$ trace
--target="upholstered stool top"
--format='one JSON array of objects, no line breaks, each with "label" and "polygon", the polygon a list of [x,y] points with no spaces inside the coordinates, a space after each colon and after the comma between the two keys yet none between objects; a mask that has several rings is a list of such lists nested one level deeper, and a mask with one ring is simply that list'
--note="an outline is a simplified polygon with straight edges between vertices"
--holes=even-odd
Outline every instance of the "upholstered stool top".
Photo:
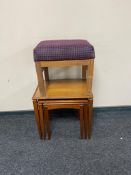
[{"label": "upholstered stool top", "polygon": [[54,61],[71,60],[76,60],[91,59],[95,58],[95,55],[94,48],[88,41],[84,40],[44,40],[46,41],[42,41],[35,47],[34,52],[34,61]]}]

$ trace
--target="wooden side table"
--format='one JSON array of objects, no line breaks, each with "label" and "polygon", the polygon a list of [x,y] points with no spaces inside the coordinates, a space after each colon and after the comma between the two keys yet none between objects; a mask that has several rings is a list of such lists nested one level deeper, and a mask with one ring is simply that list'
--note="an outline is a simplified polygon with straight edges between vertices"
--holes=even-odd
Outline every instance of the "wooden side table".
[{"label": "wooden side table", "polygon": [[[70,87],[74,85],[71,89],[69,86],[69,83],[65,90],[66,91],[66,95],[63,95],[65,94],[61,87],[60,88],[61,91],[59,91],[57,80],[55,83],[53,80],[53,85],[49,84],[49,90],[47,87],[48,97],[49,98],[43,98],[42,99],[38,86],[32,98],[33,102],[37,125],[40,138],[41,139],[45,139],[47,134],[49,140],[51,137],[51,133],[49,116],[48,114],[49,110],[56,109],[65,108],[69,108],[78,109],[80,112],[80,138],[83,139],[83,138],[87,139],[88,138],[86,137],[91,138],[92,122],[92,113],[93,97],[92,93],[88,93],[88,97],[90,98],[74,98],[74,94],[79,90],[81,97],[84,95],[84,88],[83,79],[82,81],[78,83],[78,86],[74,86],[76,85],[71,83]],[[56,87],[59,93],[59,99],[57,93],[49,94],[52,93],[52,87],[54,91]],[[71,90],[69,91],[68,92],[68,88]],[[71,99],[71,95],[72,93],[72,97]],[[74,87],[76,89],[75,91],[74,88]]]}]

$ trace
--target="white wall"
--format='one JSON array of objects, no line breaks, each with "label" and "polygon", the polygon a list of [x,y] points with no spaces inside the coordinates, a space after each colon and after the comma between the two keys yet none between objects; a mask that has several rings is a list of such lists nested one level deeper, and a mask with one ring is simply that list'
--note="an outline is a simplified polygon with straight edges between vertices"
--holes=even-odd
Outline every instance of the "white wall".
[{"label": "white wall", "polygon": [[[94,45],[96,53],[94,83],[94,95],[95,99],[94,106],[106,106],[127,105],[131,105],[131,29],[131,0],[60,0],[0,0],[0,111],[32,109],[32,105],[31,98],[37,82],[36,81],[35,69],[33,61],[32,51],[33,49],[39,41],[47,39],[64,39],[81,38],[89,40]],[[74,76],[78,75],[80,70],[78,69],[73,69]],[[61,71],[52,70],[51,77],[55,71],[57,77]],[[62,72],[59,77],[63,76]]]}]

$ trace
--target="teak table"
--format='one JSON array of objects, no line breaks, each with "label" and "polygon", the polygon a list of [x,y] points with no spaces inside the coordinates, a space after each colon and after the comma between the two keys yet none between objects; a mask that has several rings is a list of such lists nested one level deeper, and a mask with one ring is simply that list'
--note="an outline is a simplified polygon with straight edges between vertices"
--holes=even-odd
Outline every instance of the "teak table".
[{"label": "teak table", "polygon": [[92,122],[92,118],[93,100],[93,96],[92,92],[88,91],[87,90],[87,84],[86,80],[80,79],[81,80],[76,79],[78,80],[49,80],[47,83],[46,92],[46,96],[42,96],[41,97],[39,88],[37,87],[34,94],[32,98],[36,119],[40,139],[45,139],[48,134],[48,139],[52,138],[51,137],[51,128],[50,123],[49,110],[56,109],[70,108],[79,110],[80,126],[80,138],[83,139],[91,138]]}]

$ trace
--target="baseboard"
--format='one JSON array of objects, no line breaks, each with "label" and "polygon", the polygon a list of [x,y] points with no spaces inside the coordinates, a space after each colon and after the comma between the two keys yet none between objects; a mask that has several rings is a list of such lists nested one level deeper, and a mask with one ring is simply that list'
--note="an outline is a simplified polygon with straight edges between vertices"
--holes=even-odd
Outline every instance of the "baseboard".
[{"label": "baseboard", "polygon": [[19,110],[15,111],[0,111],[0,116],[13,115],[33,115],[34,113],[34,111],[32,110]]},{"label": "baseboard", "polygon": [[[93,110],[95,112],[105,112],[120,111],[131,111],[131,106],[110,106],[106,107],[94,107]],[[34,111],[32,110],[20,110],[16,111],[0,111],[0,116],[13,115],[33,115],[34,113]]]},{"label": "baseboard", "polygon": [[110,112],[115,111],[131,111],[131,106],[106,106],[102,107],[94,107],[93,111],[94,110],[96,112],[105,112],[103,111],[108,112],[112,111]]}]

